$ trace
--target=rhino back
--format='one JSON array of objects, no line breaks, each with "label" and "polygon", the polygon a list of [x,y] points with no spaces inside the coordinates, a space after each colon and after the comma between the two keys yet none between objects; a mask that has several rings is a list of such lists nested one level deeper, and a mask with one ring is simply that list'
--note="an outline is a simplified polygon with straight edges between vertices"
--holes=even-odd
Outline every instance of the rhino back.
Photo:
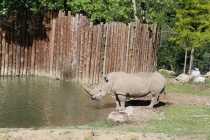
[{"label": "rhino back", "polygon": [[163,88],[164,87],[165,89],[166,84],[166,80],[164,76],[161,74],[157,72],[154,72],[152,77],[153,81],[152,79],[153,83],[153,87],[156,88]]},{"label": "rhino back", "polygon": [[120,94],[134,96],[144,96],[150,92],[150,87],[151,83],[148,76],[139,76],[135,74],[121,73],[117,74],[113,77],[113,84],[112,91],[117,93]]},{"label": "rhino back", "polygon": [[153,90],[160,92],[165,86],[165,79],[161,74],[154,72],[156,73],[143,72],[131,74],[126,73],[122,72],[118,72],[120,73],[115,73],[110,79],[110,83],[112,84],[111,89],[110,91],[115,92],[119,94],[121,94],[133,96],[144,96],[148,94]]},{"label": "rhino back", "polygon": [[161,74],[157,72],[150,73],[148,72],[139,72],[141,73],[136,73],[138,76],[144,79],[147,79],[148,81],[151,85],[150,87],[151,91],[161,92],[165,87],[166,85],[166,81],[165,77]]}]

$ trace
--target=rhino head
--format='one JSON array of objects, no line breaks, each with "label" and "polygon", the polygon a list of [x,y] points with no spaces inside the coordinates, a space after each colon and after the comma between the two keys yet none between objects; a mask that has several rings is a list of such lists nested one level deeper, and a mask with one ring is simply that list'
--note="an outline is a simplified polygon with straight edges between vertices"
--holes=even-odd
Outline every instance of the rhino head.
[{"label": "rhino head", "polygon": [[108,81],[106,78],[106,76],[103,76],[102,80],[100,81],[98,85],[94,85],[93,88],[90,88],[86,86],[82,85],[86,92],[90,95],[92,100],[99,100],[105,97],[108,93],[107,83]]},{"label": "rhino head", "polygon": [[107,95],[107,92],[104,88],[103,90],[103,85],[95,85],[93,89],[86,86],[82,85],[86,92],[90,95],[92,100],[99,100],[103,98]]}]

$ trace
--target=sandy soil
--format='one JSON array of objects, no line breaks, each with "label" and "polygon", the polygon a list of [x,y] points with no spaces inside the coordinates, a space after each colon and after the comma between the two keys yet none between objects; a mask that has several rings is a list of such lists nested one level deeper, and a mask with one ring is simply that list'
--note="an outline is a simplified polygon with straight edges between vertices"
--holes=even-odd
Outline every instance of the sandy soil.
[{"label": "sandy soil", "polygon": [[[127,102],[127,106],[133,106],[134,112],[130,118],[131,124],[125,124],[119,127],[117,127],[113,130],[109,128],[107,129],[94,130],[86,129],[67,129],[59,128],[61,129],[36,130],[26,129],[18,128],[20,129],[12,128],[14,129],[5,128],[0,129],[0,140],[154,140],[158,139],[165,140],[170,140],[174,139],[179,140],[186,140],[191,139],[192,136],[188,136],[179,138],[175,137],[169,136],[165,134],[150,133],[148,134],[128,132],[119,130],[122,128],[125,130],[130,127],[137,127],[142,126],[143,128],[145,124],[144,121],[150,119],[163,119],[164,117],[163,110],[169,107],[179,105],[189,105],[206,106],[210,106],[210,96],[199,96],[183,94],[175,93],[170,93],[165,96],[161,94],[160,101],[158,108],[150,109],[146,109],[146,106],[150,103],[151,95],[147,96],[143,98],[132,100]],[[205,136],[199,136],[198,140],[205,139]],[[193,138],[195,140],[196,138],[194,135]]]}]

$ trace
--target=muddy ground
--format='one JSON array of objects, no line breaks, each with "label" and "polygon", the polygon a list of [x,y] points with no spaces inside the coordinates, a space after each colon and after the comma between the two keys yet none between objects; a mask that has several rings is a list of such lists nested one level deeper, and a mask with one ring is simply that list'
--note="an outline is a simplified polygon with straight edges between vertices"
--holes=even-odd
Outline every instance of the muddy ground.
[{"label": "muddy ground", "polygon": [[[158,139],[165,140],[170,140],[174,139],[178,140],[187,140],[192,138],[192,136],[188,136],[179,138],[171,136],[165,134],[149,133],[145,134],[141,133],[125,132],[126,128],[139,128],[139,125],[143,127],[146,125],[144,122],[149,119],[164,119],[164,115],[163,110],[166,108],[178,105],[189,105],[206,106],[210,107],[210,96],[200,96],[184,94],[176,93],[169,93],[165,95],[167,96],[161,95],[160,100],[161,101],[158,108],[151,109],[147,109],[146,106],[149,105],[151,98],[151,94],[143,98],[132,100],[127,102],[127,106],[133,106],[134,112],[130,118],[131,124],[125,124],[118,126],[114,128],[105,128],[98,130],[84,129],[86,128],[80,129],[69,129],[67,128],[38,130],[26,129],[19,128],[19,129],[14,128],[12,129],[8,128],[0,129],[0,140],[154,140]],[[198,139],[205,139],[205,136],[198,136]],[[195,140],[196,138],[194,135],[193,138]]]}]

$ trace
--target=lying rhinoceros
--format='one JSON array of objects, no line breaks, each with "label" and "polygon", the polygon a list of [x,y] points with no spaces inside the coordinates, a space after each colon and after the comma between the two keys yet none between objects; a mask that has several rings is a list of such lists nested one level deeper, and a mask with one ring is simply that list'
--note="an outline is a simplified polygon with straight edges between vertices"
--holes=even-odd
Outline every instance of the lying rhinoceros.
[{"label": "lying rhinoceros", "polygon": [[86,92],[90,94],[92,99],[95,100],[99,100],[106,96],[107,94],[116,96],[116,110],[124,110],[125,108],[125,103],[126,97],[142,97],[148,95],[150,92],[152,95],[152,99],[150,104],[147,108],[153,108],[154,105],[158,103],[159,97],[162,92],[164,92],[165,94],[166,81],[164,77],[159,73],[156,72],[152,73],[146,72],[142,72],[130,74],[123,72],[113,72],[103,76],[98,86],[96,86],[92,89],[87,87],[83,85],[84,88]]}]

